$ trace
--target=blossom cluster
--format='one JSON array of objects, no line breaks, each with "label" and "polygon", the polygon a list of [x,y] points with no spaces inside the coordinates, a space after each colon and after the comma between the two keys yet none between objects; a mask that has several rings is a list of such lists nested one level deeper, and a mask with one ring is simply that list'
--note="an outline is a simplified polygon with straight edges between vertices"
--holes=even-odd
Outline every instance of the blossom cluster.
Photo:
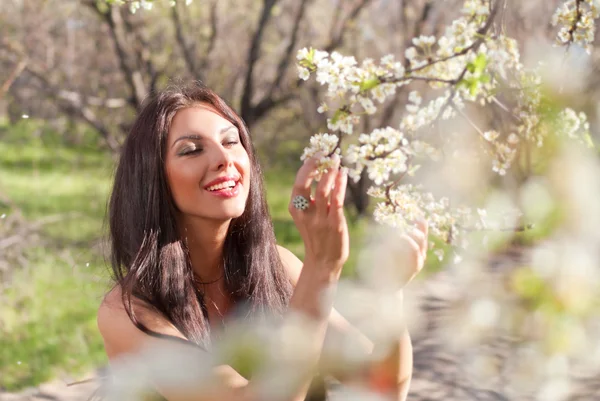
[{"label": "blossom cluster", "polygon": [[595,20],[600,17],[600,0],[567,0],[556,10],[552,18],[552,26],[561,26],[557,36],[557,43],[563,45],[567,45],[574,43],[582,46],[590,53],[595,35]]},{"label": "blossom cluster", "polygon": [[[545,105],[540,74],[534,69],[528,69],[521,63],[518,43],[507,35],[491,33],[491,26],[497,11],[490,0],[466,0],[462,9],[462,15],[451,23],[440,37],[422,36],[414,38],[404,54],[404,62],[389,54],[377,61],[367,58],[359,64],[355,58],[313,49],[302,49],[297,54],[299,77],[306,80],[314,75],[317,82],[326,87],[326,101],[317,108],[320,113],[330,113],[326,123],[330,133],[317,135],[305,151],[303,158],[321,151],[325,156],[321,161],[328,163],[327,154],[342,153],[351,178],[358,181],[364,169],[374,186],[369,193],[383,195],[384,200],[376,208],[376,220],[399,227],[410,223],[405,205],[435,212],[429,213],[430,229],[445,238],[456,239],[460,222],[465,220],[444,207],[432,208],[430,196],[422,197],[411,187],[403,187],[402,179],[416,171],[424,157],[440,158],[440,147],[427,138],[432,129],[443,130],[441,122],[458,118],[466,120],[480,136],[480,152],[490,158],[491,169],[499,175],[505,175],[517,160],[520,148],[527,144],[542,147],[545,138],[552,134],[578,140],[590,146],[589,126],[585,114],[566,109],[551,119]],[[428,93],[411,89],[405,107],[405,113],[397,127],[376,128],[371,132],[353,136],[362,116],[376,113],[378,105],[382,104],[400,88],[418,82],[424,82],[430,87]],[[481,128],[468,117],[473,106],[482,109],[495,107],[510,116],[511,124]],[[340,149],[341,137],[350,136],[345,147]],[[432,218],[437,213],[441,214],[440,218]],[[401,194],[403,199],[393,199]],[[452,227],[453,233],[446,232]]]},{"label": "blossom cluster", "polygon": [[378,203],[374,212],[374,219],[378,222],[385,223],[393,227],[407,228],[410,222],[424,218],[431,222],[432,230],[431,234],[440,238],[445,241],[449,240],[450,227],[456,228],[459,222],[457,218],[459,214],[449,214],[450,204],[449,199],[444,197],[438,200],[430,193],[423,191],[421,187],[408,184],[395,188],[391,188],[388,192],[379,187],[371,187],[367,193],[374,198],[388,198],[389,201]]}]

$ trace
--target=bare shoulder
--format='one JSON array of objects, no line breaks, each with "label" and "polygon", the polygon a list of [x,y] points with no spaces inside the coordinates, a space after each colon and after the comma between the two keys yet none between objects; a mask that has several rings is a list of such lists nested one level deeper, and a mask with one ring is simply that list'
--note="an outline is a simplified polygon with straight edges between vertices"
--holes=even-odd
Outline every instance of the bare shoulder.
[{"label": "bare shoulder", "polygon": [[303,267],[303,262],[292,252],[286,248],[279,245],[277,247],[280,257],[285,269],[288,276],[295,286],[297,282]]},{"label": "bare shoulder", "polygon": [[[152,338],[137,328],[131,320],[122,302],[122,294],[120,286],[116,286],[104,298],[98,310],[97,317],[97,325],[104,342],[106,352],[109,358],[125,353],[135,352],[141,346],[152,340]],[[139,320],[149,329],[158,333],[185,338],[168,320],[141,301],[134,299],[132,303],[134,313]]]}]

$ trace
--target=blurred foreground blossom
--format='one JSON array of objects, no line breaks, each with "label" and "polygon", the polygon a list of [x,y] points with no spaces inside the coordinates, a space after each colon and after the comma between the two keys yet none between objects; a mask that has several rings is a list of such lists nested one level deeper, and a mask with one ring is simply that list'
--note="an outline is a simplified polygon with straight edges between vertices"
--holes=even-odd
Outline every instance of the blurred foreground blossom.
[{"label": "blurred foreground blossom", "polygon": [[109,400],[141,400],[160,389],[166,392],[190,396],[201,394],[208,394],[224,387],[214,374],[221,365],[230,365],[244,375],[253,377],[254,390],[261,400],[275,400],[287,397],[296,389],[299,382],[312,374],[314,367],[308,363],[314,350],[309,349],[310,343],[306,341],[306,330],[314,330],[310,322],[298,316],[291,315],[282,323],[266,320],[260,323],[233,321],[228,324],[227,331],[221,334],[210,351],[203,350],[196,346],[178,341],[153,341],[138,353],[125,356],[112,362],[110,375],[102,394]]},{"label": "blurred foreground blossom", "polygon": [[[215,374],[220,366],[229,365],[246,377],[251,377],[252,392],[261,400],[275,400],[290,399],[304,381],[318,373],[325,375],[334,372],[356,372],[369,361],[383,356],[379,355],[369,356],[357,351],[356,343],[349,337],[341,337],[326,343],[321,353],[321,361],[318,366],[314,366],[313,357],[318,350],[313,349],[310,332],[317,330],[311,320],[299,315],[289,314],[284,320],[268,319],[253,323],[234,319],[227,325],[227,329],[218,336],[209,352],[192,345],[177,341],[160,341],[144,347],[138,353],[125,356],[111,362],[110,376],[102,390],[102,396],[108,400],[141,400],[154,397],[157,388],[168,393],[189,396],[215,393],[224,386]],[[379,337],[391,335],[391,325],[381,326],[381,322],[389,321],[389,316],[401,316],[397,301],[392,304],[380,298],[373,299],[369,296],[371,310],[369,323],[377,323],[378,330],[370,330],[368,334],[380,333]],[[372,398],[353,398],[366,400],[377,399],[365,387],[364,395]],[[393,328],[397,340],[400,327],[397,322]],[[363,392],[353,389],[348,391],[357,397]],[[360,297],[360,291],[353,287],[352,292]]]},{"label": "blurred foreground blossom", "polygon": [[[458,360],[475,388],[496,388],[509,400],[569,400],[582,392],[581,379],[600,375],[600,309],[600,237],[600,210],[597,200],[600,196],[600,162],[595,154],[584,147],[565,140],[543,176],[536,177],[524,186],[523,208],[528,216],[536,215],[542,223],[559,206],[561,211],[560,220],[551,233],[528,248],[505,249],[508,238],[492,249],[470,248],[462,254],[463,261],[445,266],[443,291],[437,291],[440,299],[434,326],[427,336],[435,336],[440,349],[458,356]],[[423,298],[421,308],[428,307],[429,298]],[[543,210],[533,211],[541,206]],[[427,286],[426,282],[417,285]]]}]

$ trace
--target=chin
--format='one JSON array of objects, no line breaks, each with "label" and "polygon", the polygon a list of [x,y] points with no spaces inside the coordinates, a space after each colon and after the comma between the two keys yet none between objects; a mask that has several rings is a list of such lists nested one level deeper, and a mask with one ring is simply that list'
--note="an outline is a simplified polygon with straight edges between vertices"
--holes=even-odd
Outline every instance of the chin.
[{"label": "chin", "polygon": [[244,207],[239,207],[241,208],[232,208],[227,210],[223,210],[219,212],[213,214],[213,218],[218,220],[222,220],[224,221],[233,219],[238,218],[244,213],[245,209]]}]

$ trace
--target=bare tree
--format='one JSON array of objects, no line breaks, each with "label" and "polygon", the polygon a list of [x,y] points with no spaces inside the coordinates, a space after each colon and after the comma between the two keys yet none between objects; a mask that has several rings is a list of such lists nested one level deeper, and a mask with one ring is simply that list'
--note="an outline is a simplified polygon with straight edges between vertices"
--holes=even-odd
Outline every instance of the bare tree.
[{"label": "bare tree", "polygon": [[[128,130],[133,114],[148,95],[174,78],[191,78],[201,80],[217,90],[240,111],[242,117],[251,128],[274,110],[298,99],[298,87],[304,82],[297,79],[294,66],[295,54],[298,49],[312,44],[332,50],[343,46],[346,33],[372,0],[363,0],[330,2],[313,0],[289,1],[278,0],[246,1],[215,1],[184,7],[179,1],[175,7],[133,14],[126,9],[94,0],[71,0],[55,8],[57,1],[48,1],[38,12],[45,17],[46,24],[35,24],[34,6],[26,2],[20,9],[16,6],[10,11],[26,22],[22,27],[14,26],[16,34],[6,35],[0,45],[0,56],[13,72],[3,83],[3,90],[11,92],[12,102],[33,107],[31,93],[41,93],[50,105],[43,106],[46,117],[63,115],[93,127],[113,150],[118,149],[123,132]],[[331,14],[328,25],[323,26],[308,15]],[[28,45],[36,37],[43,37],[46,48]],[[81,65],[77,62],[83,55],[90,61]],[[52,62],[48,63],[48,49],[52,49]],[[318,44],[313,41],[315,36],[320,37]],[[78,25],[75,37],[73,25]],[[62,25],[68,29],[58,29]]]}]

